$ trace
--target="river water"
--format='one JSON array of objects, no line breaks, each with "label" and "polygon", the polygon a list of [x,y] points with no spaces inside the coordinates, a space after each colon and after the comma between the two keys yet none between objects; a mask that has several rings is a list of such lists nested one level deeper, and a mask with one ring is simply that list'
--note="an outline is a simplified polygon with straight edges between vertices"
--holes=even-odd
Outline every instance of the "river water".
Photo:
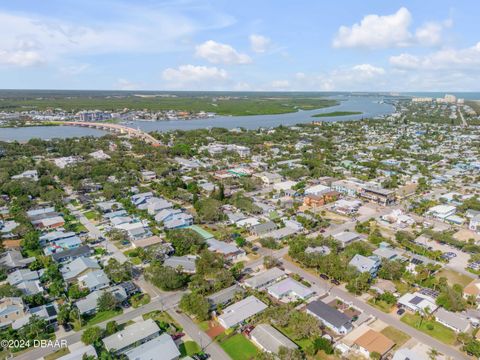
[{"label": "river water", "polygon": [[[302,123],[309,123],[313,121],[336,121],[359,120],[363,118],[370,118],[387,115],[395,111],[394,107],[390,104],[383,103],[381,96],[344,96],[331,97],[342,102],[338,105],[321,109],[274,115],[230,116],[218,116],[211,118],[192,120],[146,121],[135,121],[125,125],[149,132],[154,131],[191,130],[201,128],[221,127],[230,129],[240,127],[248,129],[267,128],[282,125],[289,126]],[[49,139],[56,138],[64,138],[88,136],[104,136],[106,132],[94,129],[64,126],[37,126],[33,127],[13,128],[0,128],[0,141],[27,141],[33,138]],[[329,113],[336,111],[357,111],[363,114],[355,115],[315,118],[311,115],[322,113]]]}]

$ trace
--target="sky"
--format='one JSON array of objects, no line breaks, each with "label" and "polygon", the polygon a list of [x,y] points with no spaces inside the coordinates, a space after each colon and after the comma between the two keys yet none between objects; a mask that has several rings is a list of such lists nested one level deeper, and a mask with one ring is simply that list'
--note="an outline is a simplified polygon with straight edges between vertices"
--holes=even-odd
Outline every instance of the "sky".
[{"label": "sky", "polygon": [[151,0],[0,0],[0,89],[184,90],[291,91],[480,91],[480,2],[459,0],[386,1],[376,0],[350,0],[328,1],[304,0],[220,0],[216,1],[174,0],[165,1]]}]

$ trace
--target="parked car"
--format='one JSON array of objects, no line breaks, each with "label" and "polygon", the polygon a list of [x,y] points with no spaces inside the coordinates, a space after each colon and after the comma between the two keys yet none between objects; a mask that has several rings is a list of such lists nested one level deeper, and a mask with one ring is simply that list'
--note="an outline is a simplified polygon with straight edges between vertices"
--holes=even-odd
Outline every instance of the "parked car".
[{"label": "parked car", "polygon": [[72,326],[69,323],[65,323],[62,325],[65,332],[68,332],[72,330]]},{"label": "parked car", "polygon": [[331,283],[338,286],[339,284],[340,286],[340,281],[339,281],[336,279],[331,279]]},{"label": "parked car", "polygon": [[401,308],[397,310],[397,315],[401,315],[405,313],[405,309]]},{"label": "parked car", "polygon": [[185,336],[185,333],[179,332],[181,333],[176,333],[172,335],[171,336],[174,341],[178,340],[179,339],[184,336]]},{"label": "parked car", "polygon": [[320,274],[320,277],[325,280],[329,280],[329,279],[328,275],[324,274]]},{"label": "parked car", "polygon": [[252,331],[253,331],[254,327],[253,325],[249,325],[247,326],[243,329],[243,333],[248,336],[249,336]]}]

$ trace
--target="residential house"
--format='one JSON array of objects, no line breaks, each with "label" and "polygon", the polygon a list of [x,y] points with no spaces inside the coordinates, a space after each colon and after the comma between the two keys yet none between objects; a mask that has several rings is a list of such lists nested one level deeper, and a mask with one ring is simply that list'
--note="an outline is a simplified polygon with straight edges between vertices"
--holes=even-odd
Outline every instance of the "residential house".
[{"label": "residential house", "polygon": [[415,313],[418,312],[423,313],[427,312],[431,313],[435,311],[438,307],[434,298],[430,296],[423,294],[419,292],[413,293],[407,293],[400,297],[397,302],[399,307],[403,307]]},{"label": "residential house", "polygon": [[34,295],[40,293],[44,290],[40,284],[41,271],[32,271],[28,269],[17,269],[9,274],[7,277],[7,282],[11,285],[16,287],[22,291],[24,295]]},{"label": "residential house", "polygon": [[84,275],[78,277],[78,284],[83,288],[87,288],[91,291],[99,290],[108,287],[110,283],[110,281],[108,277],[103,270],[100,269],[88,272]]},{"label": "residential house", "polygon": [[181,268],[184,273],[194,274],[196,271],[196,262],[197,256],[193,255],[186,255],[184,256],[174,256],[167,258],[164,262],[164,266],[176,269]]},{"label": "residential house", "polygon": [[157,359],[161,357],[162,360],[175,360],[179,359],[181,355],[180,352],[171,336],[167,333],[163,333],[163,334],[145,342],[140,345],[129,350],[123,354],[130,360],[148,360]]},{"label": "residential house", "polygon": [[58,360],[82,360],[85,358],[90,358],[97,359],[97,354],[95,349],[93,345],[89,345],[87,346],[86,345],[79,347],[75,347],[75,349],[68,349],[71,351],[67,354],[56,359]]},{"label": "residential house", "polygon": [[59,311],[58,306],[56,302],[51,303],[42,305],[32,308],[30,308],[26,316],[16,321],[12,326],[13,329],[18,329],[22,327],[28,323],[30,317],[35,316],[45,321],[49,325],[56,323],[58,311]]},{"label": "residential house", "polygon": [[476,301],[480,300],[480,281],[478,280],[473,280],[473,281],[463,288],[463,297],[466,299],[470,298],[468,297],[472,297],[477,300]]},{"label": "residential house", "polygon": [[39,179],[37,170],[26,170],[20,174],[12,176],[11,179],[14,180],[18,180],[25,179],[34,181],[38,181]]},{"label": "residential house", "polygon": [[297,349],[298,347],[295,343],[272,326],[268,324],[259,324],[251,331],[250,336],[251,340],[263,351],[272,354],[278,354],[281,347],[289,349]]},{"label": "residential house", "polygon": [[274,190],[278,191],[279,192],[289,190],[297,184],[297,182],[289,180],[287,181],[286,181],[275,183],[273,185]]},{"label": "residential house", "polygon": [[355,232],[345,231],[338,233],[331,236],[339,243],[342,248],[344,248],[351,243],[361,240],[363,237],[359,234]]},{"label": "residential house", "polygon": [[439,205],[432,207],[427,211],[427,215],[436,218],[443,220],[447,219],[450,216],[454,215],[456,211],[456,207],[452,205]]},{"label": "residential house", "polygon": [[276,183],[280,183],[282,180],[282,176],[276,173],[265,172],[261,172],[263,173],[255,174],[253,175],[261,179],[264,185],[268,186],[272,185]]},{"label": "residential house", "polygon": [[102,341],[106,349],[116,355],[124,354],[128,351],[157,337],[160,333],[160,329],[153,319],[147,319],[147,320],[135,323],[126,327],[122,330],[112,335],[103,338]]},{"label": "residential house", "polygon": [[14,271],[14,270],[26,268],[30,264],[35,261],[35,257],[24,258],[20,252],[16,250],[9,250],[0,255],[0,268],[4,268],[8,272]]},{"label": "residential house", "polygon": [[253,235],[260,236],[277,229],[277,225],[272,221],[267,221],[269,222],[262,223],[255,225],[251,226],[250,231]]},{"label": "residential house", "polygon": [[343,335],[348,333],[353,328],[351,320],[348,316],[336,309],[330,306],[319,300],[308,303],[306,307],[306,312],[313,316],[319,320],[327,327],[339,334]]},{"label": "residential house", "polygon": [[123,208],[122,204],[113,200],[110,201],[100,202],[96,204],[96,207],[104,214],[112,212],[119,210]]},{"label": "residential house", "polygon": [[478,214],[470,219],[469,225],[469,229],[478,233],[480,233],[480,214]]},{"label": "residential house", "polygon": [[332,210],[343,215],[351,215],[357,213],[362,204],[362,202],[358,200],[352,200],[340,199],[335,202],[332,207]]},{"label": "residential house", "polygon": [[215,238],[211,238],[206,240],[209,250],[213,252],[221,254],[225,259],[232,261],[237,260],[244,257],[246,254],[244,250],[231,243],[228,243],[214,239]]},{"label": "residential house", "polygon": [[434,314],[436,321],[453,330],[457,333],[465,333],[469,330],[470,326],[470,322],[466,317],[461,314],[448,311],[440,307]]},{"label": "residential house", "polygon": [[285,277],[286,277],[286,273],[282,270],[276,267],[274,267],[249,278],[244,281],[244,285],[253,289],[257,290],[261,290]]},{"label": "residential house", "polygon": [[316,293],[312,289],[289,277],[284,279],[267,287],[267,291],[270,295],[276,299],[284,302],[288,302],[302,300],[304,301],[313,296]]},{"label": "residential house", "polygon": [[61,270],[62,275],[65,281],[69,283],[77,281],[79,277],[84,275],[92,271],[100,269],[100,266],[97,261],[89,258],[81,257],[74,260],[70,263],[62,267]]},{"label": "residential house", "polygon": [[225,308],[222,315],[218,316],[218,321],[220,325],[227,329],[234,327],[242,323],[251,317],[265,310],[268,306],[254,296],[252,295],[236,303]]},{"label": "residential house", "polygon": [[211,310],[215,310],[219,306],[224,306],[230,304],[238,293],[244,295],[245,291],[241,286],[237,285],[239,284],[235,284],[225,289],[223,289],[211,295],[207,296],[207,301],[209,302]]},{"label": "residential house", "polygon": [[8,326],[16,321],[21,319],[27,315],[27,310],[22,298],[18,297],[2,297],[0,300],[0,328]]},{"label": "residential house", "polygon": [[354,344],[356,348],[361,354],[367,358],[372,358],[370,354],[375,353],[380,354],[380,359],[383,359],[388,352],[395,346],[395,343],[383,334],[372,329],[370,329],[363,334],[354,341]]},{"label": "residential house", "polygon": [[51,255],[53,260],[56,262],[61,264],[65,264],[74,260],[81,257],[88,257],[92,255],[94,250],[87,245],[83,245],[76,248],[64,250],[64,251],[54,253]]},{"label": "residential house", "polygon": [[156,173],[154,171],[144,170],[142,171],[141,172],[142,179],[145,183],[146,182],[156,179]]},{"label": "residential house", "polygon": [[110,159],[110,156],[107,154],[101,149],[99,150],[98,150],[89,154],[91,157],[97,160],[106,160]]},{"label": "residential house", "polygon": [[94,314],[97,310],[98,306],[98,299],[106,292],[111,293],[115,299],[118,304],[128,299],[128,295],[129,296],[123,287],[119,285],[112,287],[94,291],[90,293],[85,297],[75,302],[75,305],[79,311],[81,315],[90,315]]}]

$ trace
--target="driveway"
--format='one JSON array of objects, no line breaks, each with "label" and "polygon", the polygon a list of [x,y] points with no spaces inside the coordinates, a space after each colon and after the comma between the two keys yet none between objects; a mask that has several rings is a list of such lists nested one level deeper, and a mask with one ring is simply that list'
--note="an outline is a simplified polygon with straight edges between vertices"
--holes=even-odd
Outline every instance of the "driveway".
[{"label": "driveway", "polygon": [[182,326],[185,332],[195,341],[196,341],[205,352],[211,355],[211,360],[230,360],[230,358],[225,351],[221,348],[219,344],[215,342],[192,321],[189,317],[184,314],[179,314],[173,310],[168,310],[169,315]]},{"label": "driveway", "polygon": [[[82,213],[71,204],[68,204],[67,207],[71,212],[89,232],[92,238],[97,239],[101,237],[105,237],[105,234],[97,227]],[[105,248],[109,254],[110,254],[121,263],[127,262],[127,258],[114,244],[107,240],[105,240],[102,244]]]}]

